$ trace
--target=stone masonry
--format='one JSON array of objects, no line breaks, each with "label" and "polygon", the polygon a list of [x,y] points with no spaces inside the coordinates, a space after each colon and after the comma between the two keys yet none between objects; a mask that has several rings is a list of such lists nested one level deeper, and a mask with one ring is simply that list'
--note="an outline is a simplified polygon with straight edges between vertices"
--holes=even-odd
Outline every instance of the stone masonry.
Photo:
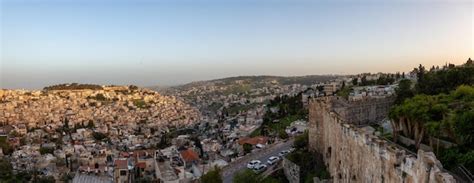
[{"label": "stone masonry", "polygon": [[406,182],[410,183],[441,182],[455,182],[453,176],[444,171],[441,164],[432,152],[425,152],[421,150],[416,155],[408,152],[387,141],[381,139],[376,136],[357,127],[354,124],[348,123],[335,112],[332,105],[335,99],[332,97],[313,99],[310,104],[309,125],[309,143],[310,149],[316,152],[321,160],[326,164],[334,182]]},{"label": "stone masonry", "polygon": [[365,98],[362,100],[352,101],[348,101],[342,98],[338,97],[333,97],[330,102],[332,107],[331,107],[339,116],[341,118],[348,123],[356,125],[366,125],[370,123],[378,122],[382,120],[388,116],[388,112],[394,101],[394,97],[370,98]]},{"label": "stone masonry", "polygon": [[300,167],[296,164],[284,157],[283,158],[282,164],[284,172],[284,173],[289,182],[290,183],[299,183],[300,181]]}]

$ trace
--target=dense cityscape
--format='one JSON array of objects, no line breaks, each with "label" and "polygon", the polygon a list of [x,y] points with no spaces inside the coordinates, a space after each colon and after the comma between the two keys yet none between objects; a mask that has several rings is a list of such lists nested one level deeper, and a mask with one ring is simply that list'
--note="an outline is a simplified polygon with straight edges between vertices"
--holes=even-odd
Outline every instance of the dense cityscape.
[{"label": "dense cityscape", "polygon": [[[333,180],[337,179],[328,168],[328,164],[315,163],[317,167],[308,163],[317,160],[317,152],[310,151],[315,127],[308,123],[312,120],[311,107],[319,100],[337,97],[331,106],[340,119],[380,138],[395,143],[403,150],[416,153],[416,149],[435,152],[450,171],[445,179],[460,180],[469,180],[472,171],[471,148],[472,123],[473,65],[470,59],[462,66],[434,67],[428,71],[421,66],[408,73],[385,74],[381,73],[346,76],[312,76],[313,83],[308,86],[308,79],[294,78],[290,81],[266,76],[229,78],[198,83],[155,91],[134,86],[104,86],[74,83],[51,86],[38,91],[16,90],[1,90],[0,95],[0,133],[2,182],[69,182],[213,182],[219,180],[225,182],[296,182],[316,179]],[[445,91],[452,91],[453,100],[464,103],[458,108],[449,107],[454,113],[450,120],[457,135],[450,135],[450,130],[443,126],[444,117],[427,115],[431,120],[417,117],[427,113],[449,113],[437,100],[449,106],[448,95],[446,99],[428,99],[429,95],[414,95],[419,92],[433,95]],[[426,120],[425,127],[415,126],[412,131],[405,125],[417,125],[403,120]],[[438,83],[450,82],[450,85],[431,83],[444,73],[448,78]],[[426,111],[404,110],[410,107],[420,108],[424,105],[434,105]],[[421,175],[410,174],[412,180],[422,180]],[[296,176],[292,166],[303,167]],[[432,132],[431,130],[446,131],[446,135]],[[457,129],[457,120],[466,127]],[[461,77],[453,83],[452,77]],[[433,119],[438,117],[439,125]],[[432,139],[438,139],[435,146]]]},{"label": "dense cityscape", "polygon": [[0,0],[0,183],[474,183],[474,32],[474,0],[116,0]]}]

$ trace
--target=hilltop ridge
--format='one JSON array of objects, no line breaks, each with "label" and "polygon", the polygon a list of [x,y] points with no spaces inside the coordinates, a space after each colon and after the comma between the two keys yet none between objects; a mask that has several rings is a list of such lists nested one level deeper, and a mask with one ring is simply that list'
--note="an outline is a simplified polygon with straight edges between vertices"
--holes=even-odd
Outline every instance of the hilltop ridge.
[{"label": "hilltop ridge", "polygon": [[186,84],[168,87],[159,87],[153,86],[148,88],[167,94],[172,93],[178,91],[187,90],[198,87],[225,87],[248,86],[248,88],[256,88],[269,87],[277,85],[289,85],[294,84],[307,85],[311,85],[317,83],[330,81],[341,77],[337,75],[318,75],[296,76],[282,76],[260,75],[257,76],[239,76],[229,77],[217,79],[198,81],[194,81]]}]

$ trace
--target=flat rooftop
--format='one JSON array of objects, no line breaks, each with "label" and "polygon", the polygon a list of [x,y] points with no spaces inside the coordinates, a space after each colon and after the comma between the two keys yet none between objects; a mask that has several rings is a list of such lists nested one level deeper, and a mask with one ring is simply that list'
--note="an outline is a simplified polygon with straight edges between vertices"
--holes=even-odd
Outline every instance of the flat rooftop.
[{"label": "flat rooftop", "polygon": [[72,183],[113,183],[113,179],[112,177],[102,176],[90,175],[81,173],[77,173],[73,180],[72,179]]}]

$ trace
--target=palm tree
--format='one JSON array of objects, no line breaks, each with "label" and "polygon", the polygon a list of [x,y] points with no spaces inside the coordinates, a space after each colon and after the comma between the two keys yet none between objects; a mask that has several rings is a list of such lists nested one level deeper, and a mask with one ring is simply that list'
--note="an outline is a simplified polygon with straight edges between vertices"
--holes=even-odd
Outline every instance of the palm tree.
[{"label": "palm tree", "polygon": [[397,141],[400,130],[405,137],[414,139],[416,148],[419,148],[422,140],[424,139],[426,129],[424,124],[430,121],[430,109],[434,102],[433,98],[429,96],[425,95],[418,95],[410,99],[404,101],[401,105],[394,107],[390,113],[390,118],[392,119],[391,124],[394,131],[394,140]]}]

